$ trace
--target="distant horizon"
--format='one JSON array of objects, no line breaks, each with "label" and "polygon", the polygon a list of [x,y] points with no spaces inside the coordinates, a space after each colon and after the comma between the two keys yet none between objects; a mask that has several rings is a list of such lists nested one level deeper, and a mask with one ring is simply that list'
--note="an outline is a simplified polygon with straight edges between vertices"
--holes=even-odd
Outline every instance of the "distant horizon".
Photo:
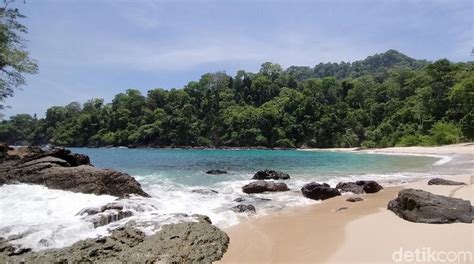
[{"label": "distant horizon", "polygon": [[39,61],[39,74],[27,77],[27,85],[16,91],[14,97],[6,99],[5,104],[11,107],[3,111],[4,119],[19,113],[36,114],[41,117],[49,107],[76,101],[82,103],[92,98],[102,98],[109,103],[115,94],[131,89],[139,89],[142,93],[154,88],[181,88],[190,81],[197,80],[203,73],[223,71],[232,76],[239,70],[254,72],[265,62],[277,63],[286,69],[290,66],[313,66],[322,63],[352,62],[393,49],[415,59],[431,61],[446,58],[453,62],[472,62],[472,12],[474,3],[470,1],[399,2],[381,1],[322,1],[315,3],[300,1],[292,3],[282,1],[272,2],[260,1],[252,4],[233,1],[222,3],[203,1],[181,1],[177,2],[140,0],[136,2],[118,1],[77,2],[73,1],[61,2],[54,1],[14,3],[27,18],[21,20],[30,30],[25,36],[31,57]]}]

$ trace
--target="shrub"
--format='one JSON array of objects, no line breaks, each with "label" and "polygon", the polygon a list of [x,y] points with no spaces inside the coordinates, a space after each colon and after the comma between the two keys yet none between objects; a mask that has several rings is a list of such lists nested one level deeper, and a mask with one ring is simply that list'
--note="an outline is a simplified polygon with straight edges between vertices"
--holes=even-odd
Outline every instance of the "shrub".
[{"label": "shrub", "polygon": [[461,129],[454,124],[442,121],[438,121],[438,122],[434,124],[434,125],[430,131],[431,137],[431,141],[434,145],[438,145],[451,144],[458,143],[461,137]]},{"label": "shrub", "polygon": [[294,148],[295,146],[292,141],[286,138],[285,139],[281,139],[276,142],[276,145],[279,147],[290,148]]}]

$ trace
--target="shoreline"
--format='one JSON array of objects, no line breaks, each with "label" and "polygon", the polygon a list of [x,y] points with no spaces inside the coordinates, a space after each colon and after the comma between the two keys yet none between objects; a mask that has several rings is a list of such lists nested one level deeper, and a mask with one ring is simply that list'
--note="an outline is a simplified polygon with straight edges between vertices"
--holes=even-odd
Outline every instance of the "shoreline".
[{"label": "shoreline", "polygon": [[[293,208],[275,214],[244,220],[238,225],[223,229],[231,239],[228,251],[219,263],[337,263],[346,262],[359,263],[363,262],[386,263],[393,263],[392,254],[401,248],[409,250],[428,248],[435,250],[468,251],[472,253],[474,232],[472,225],[459,223],[442,225],[411,223],[400,218],[386,208],[388,202],[396,197],[399,190],[406,188],[422,189],[437,194],[465,199],[474,204],[473,185],[474,181],[473,170],[469,165],[467,174],[455,167],[447,174],[440,169],[459,160],[470,162],[474,155],[474,146],[471,142],[437,147],[419,147],[372,149],[368,150],[340,149],[333,149],[328,151],[355,152],[391,155],[412,155],[446,157],[452,158],[441,166],[434,166],[435,176],[467,183],[464,187],[454,186],[427,185],[428,178],[415,179],[404,184],[387,187],[376,194],[352,195],[345,195],[326,200],[321,203],[297,208]],[[347,197],[361,196],[365,201],[354,203],[345,202]],[[329,149],[306,149],[302,151],[327,151]],[[348,208],[338,212],[334,211],[342,207]]]}]

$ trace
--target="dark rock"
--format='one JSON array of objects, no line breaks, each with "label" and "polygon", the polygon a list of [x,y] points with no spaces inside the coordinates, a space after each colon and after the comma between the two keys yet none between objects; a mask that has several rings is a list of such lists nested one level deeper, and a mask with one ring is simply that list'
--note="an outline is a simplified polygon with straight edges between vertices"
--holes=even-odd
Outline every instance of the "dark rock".
[{"label": "dark rock", "polygon": [[336,185],[336,189],[338,189],[342,191],[343,192],[351,192],[357,194],[362,194],[364,193],[364,189],[363,186],[359,185],[358,185],[354,182],[341,182]]},{"label": "dark rock", "polygon": [[252,179],[259,180],[267,180],[271,179],[276,180],[286,180],[290,179],[290,176],[289,175],[285,173],[267,169],[267,170],[258,171],[253,177]]},{"label": "dark rock", "polygon": [[0,263],[8,263],[6,262],[2,262],[2,255],[6,256],[7,257],[19,255],[32,251],[31,250],[30,248],[24,248],[20,246],[11,244],[6,241],[5,239],[0,237]]},{"label": "dark rock", "polygon": [[241,197],[234,199],[235,202],[240,202],[238,203],[245,201],[245,198]]},{"label": "dark rock", "polygon": [[262,180],[258,181],[252,182],[242,187],[242,191],[248,194],[253,193],[274,192],[289,191],[289,189],[285,183],[276,183],[272,181],[265,181]]},{"label": "dark rock", "polygon": [[120,197],[124,197],[130,194],[134,194],[149,197],[149,195],[143,191],[139,183],[130,175],[112,170],[104,169],[99,169],[89,165],[89,158],[86,156],[72,153],[68,150],[57,148],[46,151],[39,150],[32,148],[31,153],[27,153],[24,157],[14,160],[5,161],[0,164],[0,184],[17,183],[26,183],[43,185],[49,188],[77,192],[98,194],[96,195],[106,194]]},{"label": "dark rock", "polygon": [[428,181],[428,185],[467,185],[463,182],[460,182],[448,180],[440,178],[433,178]]},{"label": "dark rock", "polygon": [[210,170],[205,173],[210,174],[216,175],[219,174],[227,174],[227,171],[216,169],[212,169],[214,170]]},{"label": "dark rock", "polygon": [[44,151],[40,149],[34,147],[30,147],[31,151],[31,155],[26,155],[22,160],[23,162],[27,162],[32,160],[36,160],[45,157],[53,157],[64,160],[68,163],[73,167],[83,165],[91,165],[89,157],[85,155],[74,153],[67,149],[63,148],[54,148]]},{"label": "dark rock", "polygon": [[344,211],[342,210],[346,210],[349,208],[347,207],[341,207],[337,209],[336,208],[335,212]]},{"label": "dark rock", "polygon": [[195,223],[182,223],[163,226],[160,231],[146,238],[144,233],[130,225],[114,230],[110,236],[94,239],[87,239],[76,243],[69,247],[46,251],[25,253],[15,256],[9,256],[0,251],[0,263],[211,263],[220,259],[226,251],[230,240],[227,235],[216,227],[206,222],[199,222]]},{"label": "dark rock", "polygon": [[193,193],[198,193],[204,195],[208,195],[217,194],[218,192],[218,191],[211,189],[194,189],[190,191]]},{"label": "dark rock", "polygon": [[375,193],[383,189],[383,187],[375,181],[356,181],[357,186],[358,185],[362,185],[365,192],[368,193]]},{"label": "dark rock", "polygon": [[422,190],[410,189],[405,189],[400,191],[397,198],[389,202],[387,208],[392,211],[400,217],[408,221],[414,222],[436,224],[453,223],[457,222],[468,223],[472,223],[472,208],[470,202],[465,200],[438,195],[433,194]]},{"label": "dark rock", "polygon": [[350,197],[346,199],[346,201],[351,202],[358,202],[363,201],[363,198],[359,197]]},{"label": "dark rock", "polygon": [[232,211],[240,213],[247,212],[255,213],[256,211],[255,207],[252,205],[240,204],[231,208]]},{"label": "dark rock", "polygon": [[357,181],[355,182],[341,182],[336,185],[336,188],[342,191],[343,192],[351,192],[356,194],[371,193],[375,193],[383,189],[383,187],[375,181]]},{"label": "dark rock", "polygon": [[310,182],[312,183],[305,184],[302,188],[301,190],[304,196],[307,198],[315,200],[323,200],[331,198],[336,196],[340,196],[341,194],[336,188],[332,188],[327,184],[321,184],[314,182]]}]

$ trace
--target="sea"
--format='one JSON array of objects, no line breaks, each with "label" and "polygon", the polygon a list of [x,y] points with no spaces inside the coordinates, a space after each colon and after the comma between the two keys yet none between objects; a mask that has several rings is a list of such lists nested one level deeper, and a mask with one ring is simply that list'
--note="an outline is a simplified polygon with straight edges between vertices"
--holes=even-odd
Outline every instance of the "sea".
[{"label": "sea", "polygon": [[[388,185],[397,185],[414,179],[433,176],[435,168],[451,161],[451,157],[433,156],[388,155],[358,152],[280,150],[228,149],[138,149],[116,148],[71,148],[73,152],[85,154],[89,156],[93,165],[100,168],[109,168],[128,173],[138,181],[151,198],[133,196],[129,198],[117,200],[128,210],[133,211],[133,216],[96,229],[78,213],[81,209],[89,207],[98,207],[118,199],[112,196],[75,193],[66,191],[49,189],[43,186],[22,184],[0,186],[0,237],[6,238],[12,243],[38,250],[68,246],[79,240],[107,235],[110,231],[132,221],[147,234],[152,234],[165,224],[194,220],[190,215],[197,214],[207,215],[215,225],[222,228],[233,226],[246,219],[270,214],[286,209],[320,203],[303,197],[300,190],[303,185],[312,181],[329,184],[334,187],[339,181],[375,180]],[[285,181],[291,191],[285,192],[247,195],[242,192],[242,186],[251,182],[256,171],[264,169],[271,169],[288,173],[292,179]],[[239,204],[235,199],[244,198],[243,204],[253,204],[257,210],[256,214],[234,212],[230,209]],[[212,169],[226,170],[228,174],[210,175],[205,172]]]}]

